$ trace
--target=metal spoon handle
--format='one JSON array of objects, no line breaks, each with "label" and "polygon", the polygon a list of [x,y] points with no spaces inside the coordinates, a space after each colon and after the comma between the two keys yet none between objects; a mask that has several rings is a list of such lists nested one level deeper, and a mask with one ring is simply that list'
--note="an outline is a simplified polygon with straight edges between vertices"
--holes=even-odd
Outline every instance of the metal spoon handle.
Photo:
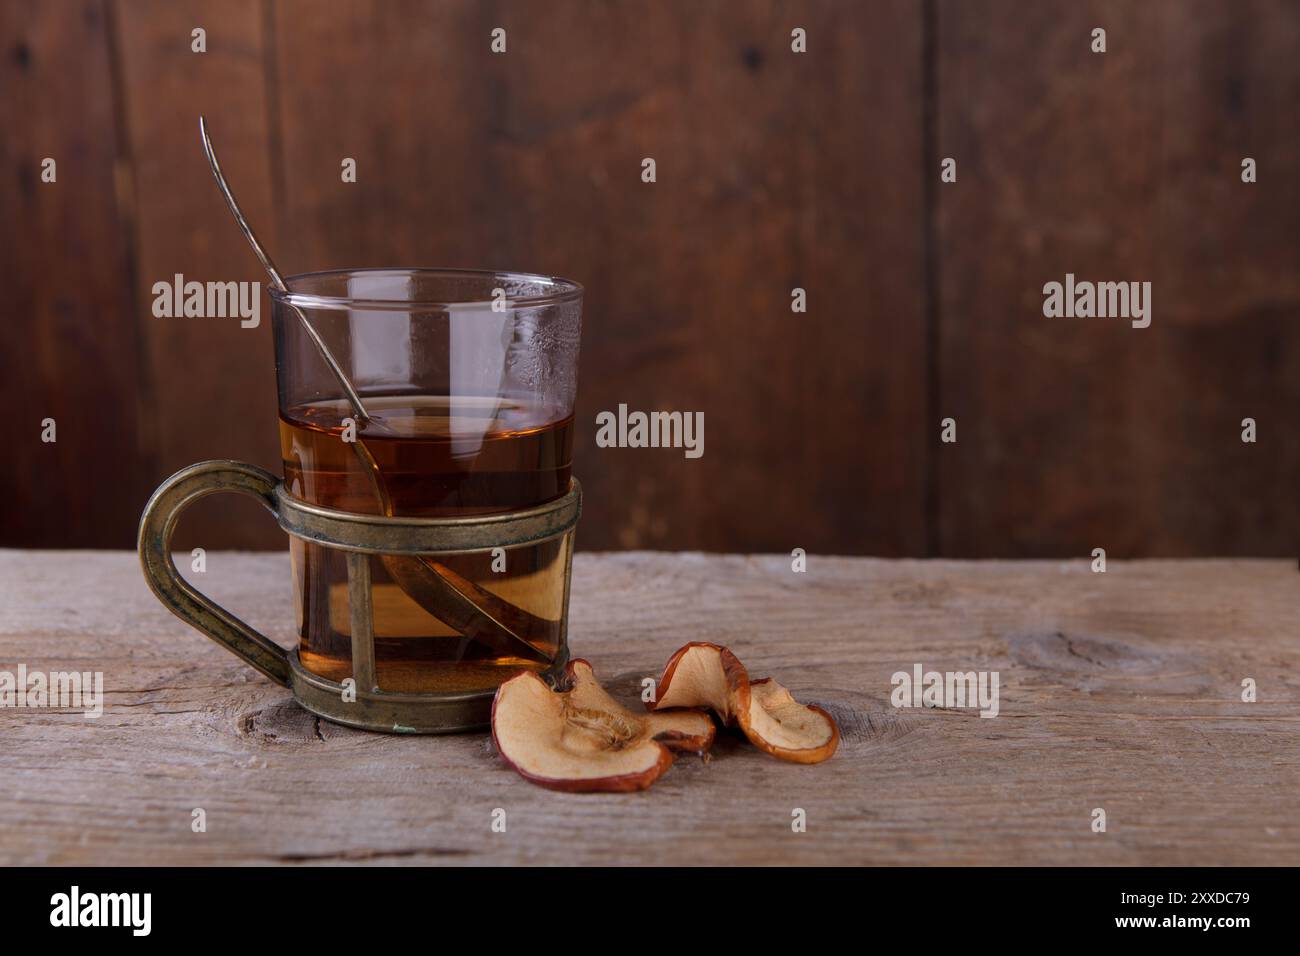
[{"label": "metal spoon handle", "polygon": [[[289,291],[284,279],[257,238],[242,212],[222,172],[207,131],[204,117],[200,115],[199,122],[203,148],[218,187],[225,199],[240,229],[277,289],[285,293]],[[357,391],[317,331],[299,308],[290,302],[290,307],[298,317],[307,333],[346,395],[347,400],[360,423],[368,421],[370,417]]]}]

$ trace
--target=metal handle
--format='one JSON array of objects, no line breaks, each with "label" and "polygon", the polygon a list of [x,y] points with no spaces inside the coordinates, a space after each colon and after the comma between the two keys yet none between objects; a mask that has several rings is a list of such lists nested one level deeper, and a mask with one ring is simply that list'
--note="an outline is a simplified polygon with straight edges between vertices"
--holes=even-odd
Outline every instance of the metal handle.
[{"label": "metal handle", "polygon": [[181,619],[223,646],[271,679],[284,686],[289,686],[290,668],[287,651],[203,595],[181,577],[172,559],[171,542],[180,513],[197,499],[219,492],[238,492],[258,499],[274,515],[279,515],[275,491],[278,479],[263,468],[231,460],[213,460],[194,464],[177,472],[158,487],[143,510],[138,537],[138,549],[146,581],[162,603]]}]

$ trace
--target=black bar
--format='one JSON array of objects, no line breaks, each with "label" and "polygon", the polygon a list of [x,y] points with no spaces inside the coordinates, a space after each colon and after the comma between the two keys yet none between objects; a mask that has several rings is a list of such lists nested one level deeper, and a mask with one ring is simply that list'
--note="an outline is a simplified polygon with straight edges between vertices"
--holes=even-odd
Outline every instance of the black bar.
[{"label": "black bar", "polygon": [[[803,930],[821,938],[838,927],[866,943],[894,938],[948,946],[1013,939],[1017,930],[1050,930],[1052,943],[1094,939],[1186,942],[1200,939],[1230,945],[1259,930],[1283,932],[1295,921],[1291,903],[1295,869],[1126,868],[1100,869],[716,869],[706,872],[645,867],[614,870],[446,869],[370,867],[297,868],[6,869],[0,912],[7,943],[35,937],[76,942],[162,940],[170,942],[274,942],[293,948],[320,943],[392,947],[417,938],[432,946],[466,945],[466,939],[535,936],[556,942],[590,930],[589,945],[637,949],[664,944],[681,922],[703,921],[708,939],[732,931],[762,940],[764,927],[781,925],[796,936]],[[69,922],[74,885],[79,905],[78,922],[101,910],[101,894],[149,894],[148,936],[137,936],[130,917],[143,929],[143,908],[126,910],[121,896],[108,901],[121,912],[118,926],[53,926],[51,920]]]}]

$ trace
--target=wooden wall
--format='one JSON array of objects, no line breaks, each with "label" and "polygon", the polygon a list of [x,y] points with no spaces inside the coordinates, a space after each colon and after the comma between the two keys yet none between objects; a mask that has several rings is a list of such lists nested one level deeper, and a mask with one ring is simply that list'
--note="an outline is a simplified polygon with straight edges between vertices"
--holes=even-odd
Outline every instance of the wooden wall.
[{"label": "wooden wall", "polygon": [[[152,317],[150,286],[179,272],[192,279],[263,280],[215,191],[198,145],[197,115],[206,114],[240,202],[285,271],[388,264],[469,266],[560,273],[586,284],[576,469],[588,492],[580,546],[974,556],[1264,554],[1296,553],[1300,377],[1300,127],[1300,9],[1282,0],[1163,2],[669,2],[408,0],[53,0],[0,6],[0,259],[6,266],[0,377],[12,438],[0,477],[0,546],[128,547],[148,492],[178,466],[215,456],[278,466],[269,307],[255,331],[231,321]],[[694,462],[671,450],[597,450],[594,416],[619,405],[704,411],[706,454]],[[1154,323],[1141,332],[1117,321],[1044,319],[1041,286],[1064,277],[1153,281]],[[187,516],[179,544],[281,548],[283,537],[252,503],[210,498]],[[1108,52],[1089,52],[1092,27],[1107,28]],[[939,183],[941,158],[957,159],[957,183]],[[508,53],[490,53],[489,32],[507,28]],[[1240,182],[1242,157],[1258,160],[1259,182]],[[1240,442],[1241,418],[1258,420],[1258,443]],[[939,442],[942,417],[957,419],[957,443]],[[807,29],[809,53],[790,52],[793,27]],[[357,159],[358,183],[340,182],[342,157]],[[808,313],[790,313],[793,287],[807,289]],[[58,159],[57,183],[39,181],[45,156]],[[656,158],[658,182],[639,181],[644,156]],[[39,441],[43,418],[57,419],[58,442]],[[207,30],[207,53],[190,52],[193,28]]]}]

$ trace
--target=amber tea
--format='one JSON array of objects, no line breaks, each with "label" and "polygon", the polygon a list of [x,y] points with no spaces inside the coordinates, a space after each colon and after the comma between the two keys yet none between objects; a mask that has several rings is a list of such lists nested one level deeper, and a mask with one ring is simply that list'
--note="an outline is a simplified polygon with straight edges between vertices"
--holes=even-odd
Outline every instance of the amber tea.
[{"label": "amber tea", "polygon": [[[356,429],[355,440],[365,444],[378,476],[366,475],[366,461],[343,438],[349,407],[339,400],[294,407],[281,414],[280,431],[286,487],[296,498],[341,511],[382,514],[375,479],[387,490],[392,515],[399,517],[451,517],[490,514],[526,508],[558,498],[570,488],[573,417],[553,422],[525,403],[497,397],[429,395],[367,395],[365,401],[372,418]],[[519,613],[511,616],[517,635],[539,653],[522,656],[462,633],[435,615],[411,585],[401,563],[428,560],[410,556],[371,556],[375,664],[378,687],[391,691],[469,691],[492,687],[518,668],[544,669],[558,651],[563,613],[564,579],[570,537],[495,553],[437,557],[436,573],[488,592]],[[291,546],[294,585],[301,617],[299,656],[305,668],[338,682],[353,674],[346,560],[343,552],[293,538]]]}]

